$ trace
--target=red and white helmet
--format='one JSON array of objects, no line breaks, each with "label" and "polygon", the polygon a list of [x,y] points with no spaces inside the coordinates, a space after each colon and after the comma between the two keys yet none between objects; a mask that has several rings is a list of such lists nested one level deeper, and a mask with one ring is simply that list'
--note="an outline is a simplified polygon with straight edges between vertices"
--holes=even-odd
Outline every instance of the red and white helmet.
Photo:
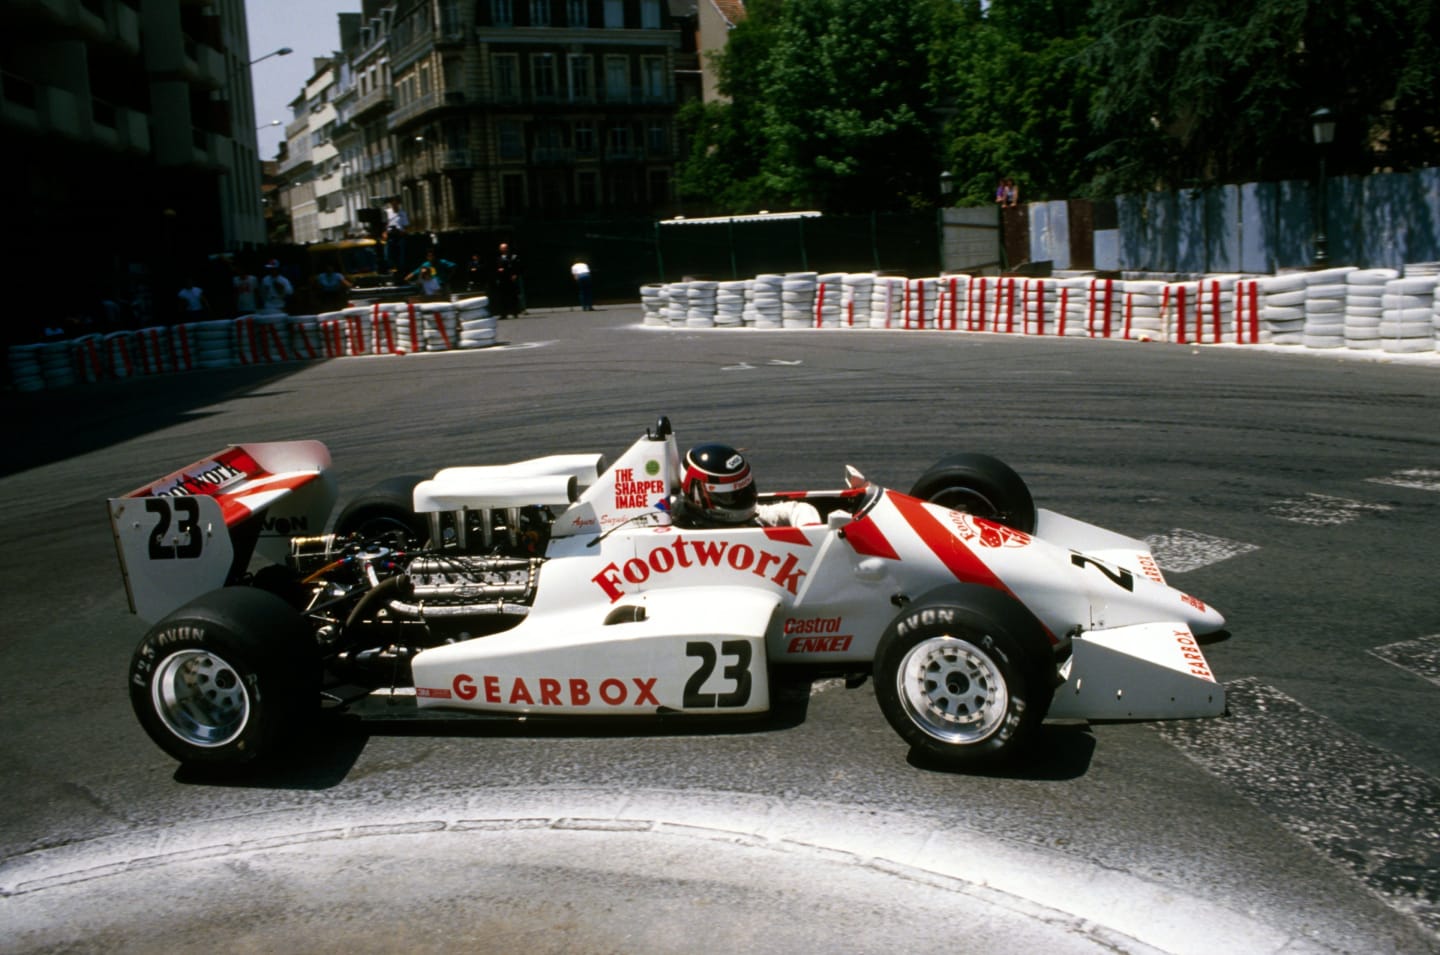
[{"label": "red and white helmet", "polygon": [[719,444],[705,444],[693,447],[686,452],[681,487],[682,496],[692,512],[713,522],[735,524],[747,522],[755,517],[757,492],[748,463],[742,454],[730,446]]}]

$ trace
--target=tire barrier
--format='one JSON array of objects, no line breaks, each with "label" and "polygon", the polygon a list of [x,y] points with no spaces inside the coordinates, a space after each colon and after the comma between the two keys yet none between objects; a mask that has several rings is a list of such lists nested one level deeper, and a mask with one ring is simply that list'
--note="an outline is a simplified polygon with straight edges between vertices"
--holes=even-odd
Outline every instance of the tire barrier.
[{"label": "tire barrier", "polygon": [[1403,270],[1336,268],[1264,276],[1221,274],[1172,281],[1150,278],[979,276],[956,274],[919,278],[871,273],[791,273],[758,275],[750,280],[719,283],[693,281],[645,285],[640,290],[644,325],[676,327],[822,328],[962,331],[1014,335],[1099,338],[1198,345],[1292,345],[1312,349],[1380,349],[1400,353],[1428,353],[1440,349],[1440,263],[1419,263]]},{"label": "tire barrier", "polygon": [[[30,391],[169,373],[336,358],[481,348],[497,343],[497,321],[489,312],[487,296],[478,296],[451,302],[429,303],[376,303],[315,315],[292,316],[281,313],[259,313],[236,318],[86,335],[72,339],[10,346],[7,359],[9,381],[16,391]],[[732,305],[739,325],[749,282],[743,283]],[[657,286],[651,296],[658,298],[664,290]]]}]

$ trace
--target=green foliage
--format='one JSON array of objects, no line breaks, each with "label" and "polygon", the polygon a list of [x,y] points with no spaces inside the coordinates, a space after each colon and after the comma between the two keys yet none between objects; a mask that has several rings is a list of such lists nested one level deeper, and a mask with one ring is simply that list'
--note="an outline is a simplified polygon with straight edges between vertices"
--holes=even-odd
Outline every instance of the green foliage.
[{"label": "green foliage", "polygon": [[1336,173],[1413,168],[1440,160],[1440,0],[989,0],[753,0],[716,63],[727,102],[687,108],[681,119],[692,147],[676,178],[683,198],[724,211],[810,207],[837,212],[881,211],[932,204],[941,167],[954,173],[959,201],[989,202],[999,177],[1016,178],[1024,201],[1235,181],[1309,177],[1317,166],[1309,116],[1318,106],[1332,109],[1339,125],[1329,167]]}]

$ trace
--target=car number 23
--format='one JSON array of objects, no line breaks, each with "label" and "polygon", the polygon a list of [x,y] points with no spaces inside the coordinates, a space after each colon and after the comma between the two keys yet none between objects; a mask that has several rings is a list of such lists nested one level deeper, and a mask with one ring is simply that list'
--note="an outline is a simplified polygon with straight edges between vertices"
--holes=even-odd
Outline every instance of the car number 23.
[{"label": "car number 23", "polygon": [[[753,653],[752,644],[745,640],[725,640],[717,644],[706,641],[690,641],[686,643],[686,656],[699,661],[685,685],[682,705],[687,709],[726,708],[746,706],[749,702],[752,690],[751,668]],[[701,691],[718,669],[723,685],[716,693]]]}]

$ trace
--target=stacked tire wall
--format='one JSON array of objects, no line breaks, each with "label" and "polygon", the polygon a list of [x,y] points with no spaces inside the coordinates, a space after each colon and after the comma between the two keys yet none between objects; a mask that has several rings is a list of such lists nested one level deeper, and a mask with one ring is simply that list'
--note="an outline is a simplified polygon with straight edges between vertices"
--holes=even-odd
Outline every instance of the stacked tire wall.
[{"label": "stacked tire wall", "polygon": [[15,390],[30,391],[146,376],[302,361],[481,348],[496,344],[497,322],[488,309],[488,298],[481,296],[440,303],[374,303],[317,315],[255,314],[238,318],[88,335],[66,340],[11,346],[7,357],[10,380]]},{"label": "stacked tire wall", "polygon": [[1436,352],[1440,344],[1440,263],[1420,263],[1400,270],[1337,268],[1264,276],[1228,274],[1185,279],[955,275],[920,278],[871,273],[769,273],[734,282],[692,281],[646,285],[640,289],[644,324],[676,328],[736,327],[930,330],[1168,342],[1191,345],[1285,345],[1308,349],[1380,350],[1408,354]]}]

